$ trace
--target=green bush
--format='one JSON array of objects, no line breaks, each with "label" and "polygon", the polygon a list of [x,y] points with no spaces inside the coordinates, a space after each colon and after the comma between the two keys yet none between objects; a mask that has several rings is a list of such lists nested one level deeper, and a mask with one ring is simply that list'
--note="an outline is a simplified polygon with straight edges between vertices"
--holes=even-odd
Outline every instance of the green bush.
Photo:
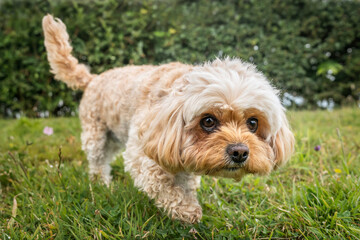
[{"label": "green bush", "polygon": [[[360,1],[313,0],[279,1],[244,0],[234,1],[212,1],[208,0],[192,1],[185,0],[169,1],[152,0],[142,1],[120,1],[110,0],[72,1],[64,0],[52,1],[34,0],[30,1],[4,0],[0,3],[0,116],[9,116],[23,115],[32,116],[63,115],[76,114],[77,105],[82,93],[69,90],[63,83],[54,81],[47,62],[41,26],[41,19],[47,12],[62,19],[67,26],[74,49],[74,55],[82,62],[90,66],[95,74],[116,66],[122,66],[128,64],[156,64],[175,60],[190,63],[199,63],[210,60],[217,56],[236,56],[255,63],[285,95],[285,102],[293,107],[306,108],[318,107],[319,103],[340,105],[357,103],[360,96]],[[303,99],[300,105],[293,104],[299,97]]]}]

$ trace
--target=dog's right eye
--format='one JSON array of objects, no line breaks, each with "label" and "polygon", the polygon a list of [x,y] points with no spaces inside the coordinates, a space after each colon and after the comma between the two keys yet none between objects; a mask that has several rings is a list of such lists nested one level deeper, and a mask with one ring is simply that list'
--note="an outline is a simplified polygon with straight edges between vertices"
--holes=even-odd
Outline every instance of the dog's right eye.
[{"label": "dog's right eye", "polygon": [[246,123],[249,129],[252,133],[255,133],[258,128],[258,119],[257,119],[253,117],[251,119],[250,117],[247,121],[247,123]]},{"label": "dog's right eye", "polygon": [[218,122],[216,118],[212,116],[207,116],[203,118],[202,119],[200,122],[200,126],[207,132],[212,132],[217,128],[218,124]]}]

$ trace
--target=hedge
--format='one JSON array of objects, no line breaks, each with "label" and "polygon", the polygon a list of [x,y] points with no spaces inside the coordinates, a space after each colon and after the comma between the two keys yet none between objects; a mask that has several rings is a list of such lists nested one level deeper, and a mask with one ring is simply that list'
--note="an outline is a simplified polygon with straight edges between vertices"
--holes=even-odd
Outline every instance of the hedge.
[{"label": "hedge", "polygon": [[261,0],[217,1],[204,0],[194,1],[187,0],[167,1],[154,0],[140,1],[91,0],[85,1],[1,0],[0,5],[0,116],[58,116],[76,114],[81,92],[72,91],[63,84],[54,80],[47,63],[40,20],[46,13],[50,13],[62,19],[68,27],[75,55],[82,62],[90,66],[95,74],[110,68],[130,64],[158,64],[173,61],[179,61],[196,64],[221,56],[235,56],[255,63],[284,94],[284,103],[290,107],[299,108],[310,108],[359,103],[360,89],[360,2],[356,0],[339,1],[335,0],[281,0],[265,1]]}]

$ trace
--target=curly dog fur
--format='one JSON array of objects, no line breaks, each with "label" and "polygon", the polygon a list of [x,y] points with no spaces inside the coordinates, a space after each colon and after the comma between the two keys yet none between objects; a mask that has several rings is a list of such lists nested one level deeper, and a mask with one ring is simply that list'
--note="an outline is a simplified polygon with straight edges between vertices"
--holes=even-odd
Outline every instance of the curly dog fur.
[{"label": "curly dog fur", "polygon": [[60,20],[48,15],[43,18],[43,27],[49,63],[56,79],[63,81],[70,87],[84,91],[79,109],[82,128],[82,148],[87,155],[90,176],[99,175],[104,183],[109,185],[111,181],[110,163],[118,152],[125,146],[123,156],[126,170],[132,176],[135,185],[156,201],[157,206],[166,210],[171,217],[190,223],[199,222],[203,213],[196,196],[196,190],[200,184],[200,175],[207,175],[231,178],[239,180],[246,174],[267,174],[288,160],[293,152],[294,138],[291,132],[276,89],[272,87],[262,73],[258,72],[254,66],[237,59],[219,59],[197,66],[189,65],[176,62],[162,65],[127,66],[110,70],[98,75],[91,74],[87,67],[81,64],[71,55],[72,49],[65,26]]}]

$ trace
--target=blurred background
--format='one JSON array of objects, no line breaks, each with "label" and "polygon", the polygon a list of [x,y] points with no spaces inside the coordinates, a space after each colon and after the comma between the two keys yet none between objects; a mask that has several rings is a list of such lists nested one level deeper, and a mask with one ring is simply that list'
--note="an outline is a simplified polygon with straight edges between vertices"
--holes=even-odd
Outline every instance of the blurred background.
[{"label": "blurred background", "polygon": [[131,64],[157,64],[175,61],[197,64],[224,56],[238,57],[255,64],[282,93],[283,104],[290,109],[331,109],[344,106],[360,106],[360,0],[275,0],[271,1],[257,0],[218,1],[202,0],[176,0],[172,1],[158,0],[136,1],[94,0],[80,1],[59,0],[55,1],[33,0],[24,1],[12,0],[0,0],[0,117],[39,117],[76,115],[81,92],[72,91],[64,84],[53,80],[46,57],[41,26],[42,17],[49,12],[60,19],[67,25],[74,50],[73,55],[90,67],[93,73],[100,73],[111,68]]}]

